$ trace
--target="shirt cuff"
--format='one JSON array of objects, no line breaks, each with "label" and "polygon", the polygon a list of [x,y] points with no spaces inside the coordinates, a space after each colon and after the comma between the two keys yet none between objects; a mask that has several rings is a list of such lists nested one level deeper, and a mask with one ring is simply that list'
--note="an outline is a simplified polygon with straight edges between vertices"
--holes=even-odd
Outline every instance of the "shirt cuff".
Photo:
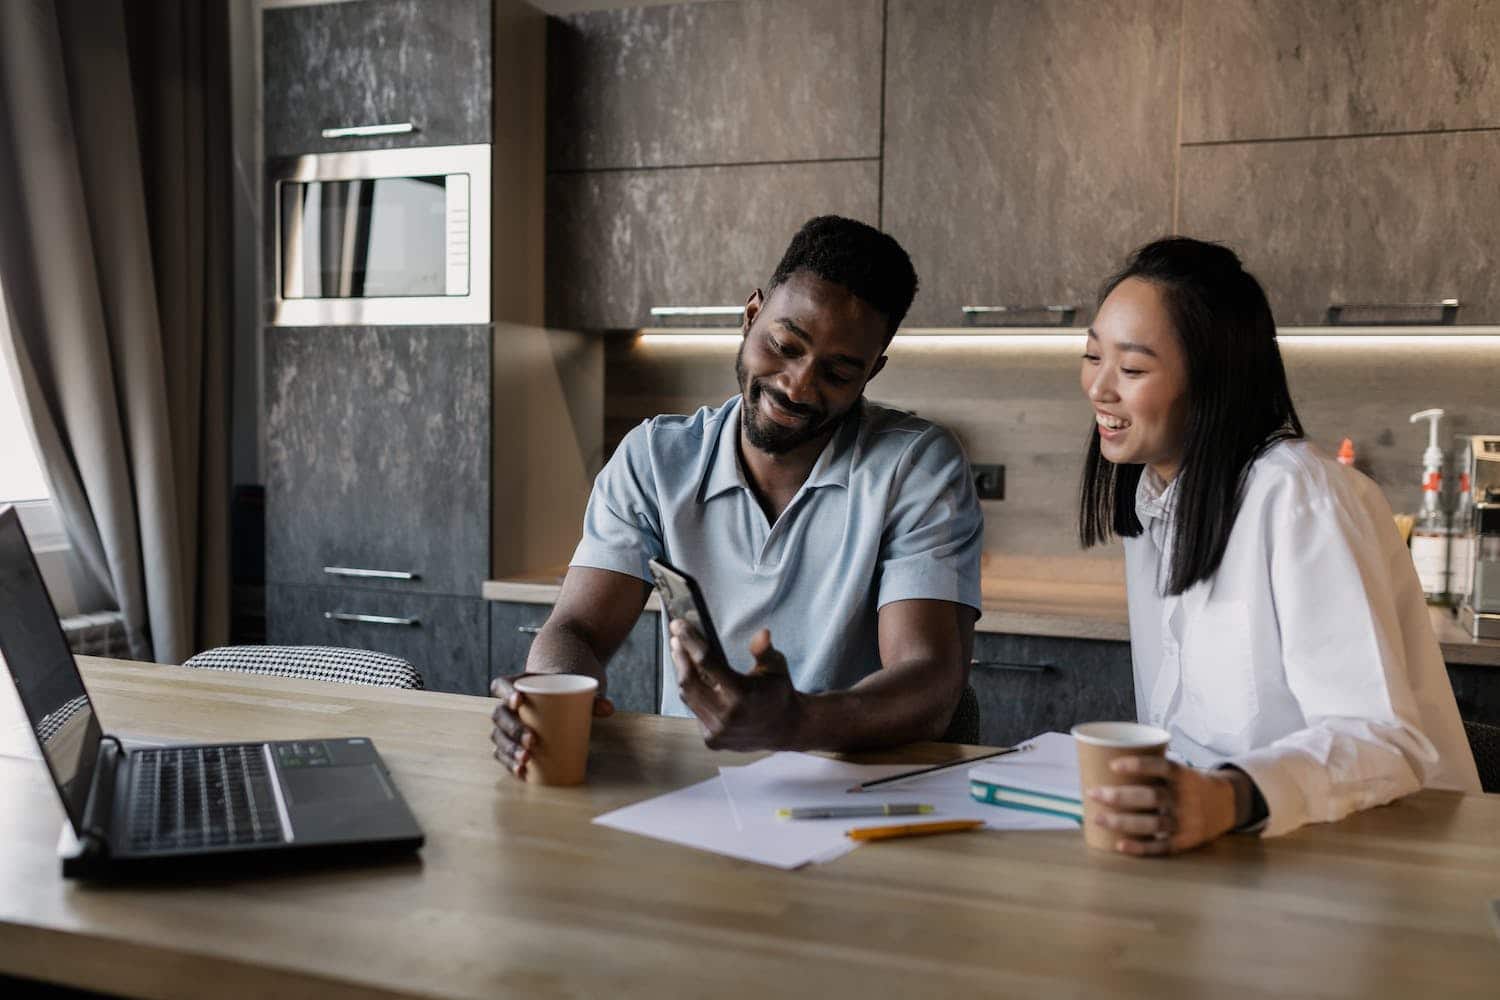
[{"label": "shirt cuff", "polygon": [[982,612],[981,589],[977,577],[969,579],[963,574],[932,572],[892,572],[887,568],[882,574],[878,588],[877,609],[894,602],[906,600],[937,600],[964,605]]},{"label": "shirt cuff", "polygon": [[628,552],[606,546],[591,544],[586,538],[577,548],[570,561],[570,567],[594,568],[611,571],[638,578],[649,584],[654,585],[654,581],[649,572],[648,557],[638,552]]},{"label": "shirt cuff", "polygon": [[1268,746],[1226,762],[1247,774],[1260,792],[1266,806],[1266,817],[1258,832],[1265,837],[1278,836],[1292,831],[1305,824],[1308,816],[1302,789],[1290,771],[1284,752]]}]

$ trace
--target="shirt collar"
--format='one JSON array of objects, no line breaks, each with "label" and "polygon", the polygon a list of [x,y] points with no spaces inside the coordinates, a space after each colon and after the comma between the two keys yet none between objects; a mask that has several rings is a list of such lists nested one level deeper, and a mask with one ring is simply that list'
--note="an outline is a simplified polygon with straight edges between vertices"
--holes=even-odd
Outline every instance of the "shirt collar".
[{"label": "shirt collar", "polygon": [[1137,517],[1144,525],[1147,521],[1155,519],[1169,522],[1175,505],[1175,496],[1180,476],[1174,477],[1171,482],[1166,482],[1147,465],[1143,470],[1137,486],[1135,501]]},{"label": "shirt collar", "polygon": [[[738,439],[743,401],[742,396],[735,396],[722,408],[717,442],[713,458],[706,471],[701,490],[702,499],[706,501],[733,489],[750,489],[738,455]],[[803,491],[830,485],[848,488],[850,469],[858,437],[859,427],[863,421],[863,403],[862,399],[825,446],[803,486]]]}]

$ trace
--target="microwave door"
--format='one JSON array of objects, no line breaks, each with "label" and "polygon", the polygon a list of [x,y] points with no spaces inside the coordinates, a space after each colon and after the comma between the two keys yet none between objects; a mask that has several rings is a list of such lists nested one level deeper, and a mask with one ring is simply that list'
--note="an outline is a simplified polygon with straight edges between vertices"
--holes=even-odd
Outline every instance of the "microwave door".
[{"label": "microwave door", "polygon": [[318,297],[359,298],[364,296],[369,252],[370,225],[374,196],[375,180],[350,180],[323,183],[323,204],[319,222],[321,228],[319,262],[321,293]]}]

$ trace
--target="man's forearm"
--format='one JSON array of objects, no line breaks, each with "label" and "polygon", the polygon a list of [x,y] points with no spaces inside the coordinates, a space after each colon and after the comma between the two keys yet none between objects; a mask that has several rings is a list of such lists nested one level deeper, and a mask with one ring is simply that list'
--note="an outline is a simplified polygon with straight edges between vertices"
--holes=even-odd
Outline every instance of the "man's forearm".
[{"label": "man's forearm", "polygon": [[930,664],[897,670],[882,669],[846,690],[799,696],[800,709],[791,741],[795,749],[843,751],[878,748],[941,738],[947,728],[962,691],[961,683],[933,683],[933,673],[942,668]]},{"label": "man's forearm", "polygon": [[586,638],[568,626],[547,624],[535,637],[526,660],[526,673],[572,673],[595,677],[600,683],[600,694],[604,692],[606,677],[604,662]]}]

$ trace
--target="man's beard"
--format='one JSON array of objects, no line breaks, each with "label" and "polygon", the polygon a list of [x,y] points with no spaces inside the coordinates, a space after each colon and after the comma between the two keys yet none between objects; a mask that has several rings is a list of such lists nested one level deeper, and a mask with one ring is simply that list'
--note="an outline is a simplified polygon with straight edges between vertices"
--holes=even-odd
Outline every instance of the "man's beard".
[{"label": "man's beard", "polygon": [[[778,391],[762,384],[761,380],[751,380],[743,364],[743,341],[734,367],[742,398],[742,426],[751,445],[768,454],[785,454],[818,437],[840,421],[846,414],[842,412],[831,416],[819,409],[794,403]],[[762,395],[769,395],[774,403],[785,411],[804,417],[803,423],[794,427],[785,426],[763,417],[759,408]]]}]

